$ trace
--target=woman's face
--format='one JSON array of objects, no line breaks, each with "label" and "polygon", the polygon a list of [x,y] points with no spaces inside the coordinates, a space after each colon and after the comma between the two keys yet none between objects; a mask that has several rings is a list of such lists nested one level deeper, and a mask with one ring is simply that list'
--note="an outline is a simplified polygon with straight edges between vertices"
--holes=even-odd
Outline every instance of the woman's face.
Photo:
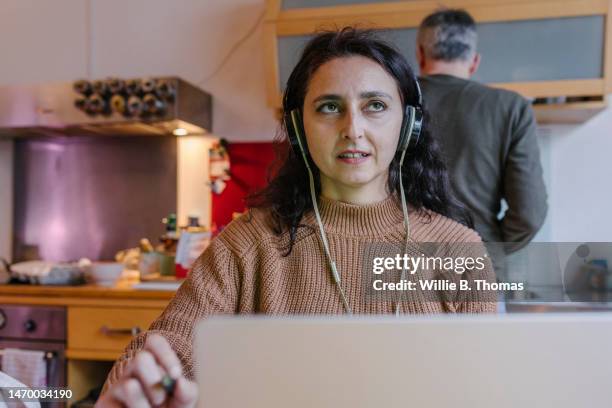
[{"label": "woman's face", "polygon": [[360,204],[364,204],[383,200],[388,194],[387,188],[388,170],[396,151],[403,115],[402,103],[397,84],[393,77],[374,61],[360,56],[351,56],[331,60],[319,67],[311,77],[304,103],[303,112],[304,127],[309,151],[321,174],[322,193],[324,197]]}]

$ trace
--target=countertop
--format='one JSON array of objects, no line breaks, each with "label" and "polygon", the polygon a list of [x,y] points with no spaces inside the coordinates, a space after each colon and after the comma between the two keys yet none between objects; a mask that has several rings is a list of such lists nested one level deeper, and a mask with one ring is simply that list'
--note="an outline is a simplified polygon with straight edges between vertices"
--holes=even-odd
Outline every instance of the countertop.
[{"label": "countertop", "polygon": [[[121,281],[113,287],[107,287],[90,284],[77,286],[57,286],[43,285],[9,284],[0,285],[0,304],[56,305],[61,306],[119,306],[164,308],[175,294],[174,290],[145,290],[132,288],[132,282],[126,281]],[[505,310],[510,313],[523,312],[555,312],[612,311],[612,299],[589,301],[576,301],[560,302],[525,300],[509,300],[505,302]]]},{"label": "countertop", "polygon": [[77,286],[59,286],[43,285],[9,284],[0,285],[0,303],[9,304],[54,305],[62,306],[77,305],[102,305],[160,307],[164,307],[174,295],[175,291],[163,290],[147,290],[133,289],[130,282],[120,282],[112,287],[107,287],[89,284]]}]

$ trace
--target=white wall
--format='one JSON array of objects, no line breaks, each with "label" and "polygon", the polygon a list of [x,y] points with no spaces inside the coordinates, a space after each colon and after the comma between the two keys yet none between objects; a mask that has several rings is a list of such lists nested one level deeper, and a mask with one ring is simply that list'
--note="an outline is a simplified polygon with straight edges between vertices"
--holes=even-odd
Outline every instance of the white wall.
[{"label": "white wall", "polygon": [[205,227],[210,227],[212,223],[211,198],[211,190],[209,184],[209,167],[201,164],[208,162],[209,150],[212,146],[215,139],[203,136],[186,136],[178,139],[177,150],[177,220],[180,225],[187,225],[188,216],[199,216],[200,224]]},{"label": "white wall", "polygon": [[88,2],[80,0],[56,0],[50,1],[28,0],[0,0],[0,48],[2,59],[0,66],[0,84],[12,84],[35,83],[52,80],[71,80],[87,74],[87,44],[88,38],[86,12]]},{"label": "white wall", "polygon": [[550,198],[551,212],[552,241],[583,242],[595,241],[612,242],[612,107],[604,111],[581,126],[557,127],[551,136],[550,150],[552,166],[552,182]]}]

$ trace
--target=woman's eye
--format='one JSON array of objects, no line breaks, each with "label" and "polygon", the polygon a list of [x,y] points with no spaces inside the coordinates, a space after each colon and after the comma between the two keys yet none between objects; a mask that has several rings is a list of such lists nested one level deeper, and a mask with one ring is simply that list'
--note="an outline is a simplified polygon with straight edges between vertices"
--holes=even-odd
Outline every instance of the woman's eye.
[{"label": "woman's eye", "polygon": [[368,104],[367,109],[369,111],[376,112],[380,112],[386,109],[386,105],[383,102],[379,101],[373,101]]},{"label": "woman's eye", "polygon": [[317,109],[318,112],[327,113],[337,113],[339,112],[339,108],[337,104],[333,103],[327,103],[320,105]]}]

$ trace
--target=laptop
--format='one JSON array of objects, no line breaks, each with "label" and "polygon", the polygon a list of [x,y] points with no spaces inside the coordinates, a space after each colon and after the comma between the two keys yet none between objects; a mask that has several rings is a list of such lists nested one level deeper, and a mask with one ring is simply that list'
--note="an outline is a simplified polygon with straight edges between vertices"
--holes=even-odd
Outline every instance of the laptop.
[{"label": "laptop", "polygon": [[303,408],[320,407],[425,407],[436,408],[545,407],[564,408],[608,406],[612,403],[612,314],[465,315],[416,317],[225,317],[210,318],[198,324],[194,341],[194,353],[200,397],[199,406],[209,408],[250,407],[254,408],[285,407]]}]

